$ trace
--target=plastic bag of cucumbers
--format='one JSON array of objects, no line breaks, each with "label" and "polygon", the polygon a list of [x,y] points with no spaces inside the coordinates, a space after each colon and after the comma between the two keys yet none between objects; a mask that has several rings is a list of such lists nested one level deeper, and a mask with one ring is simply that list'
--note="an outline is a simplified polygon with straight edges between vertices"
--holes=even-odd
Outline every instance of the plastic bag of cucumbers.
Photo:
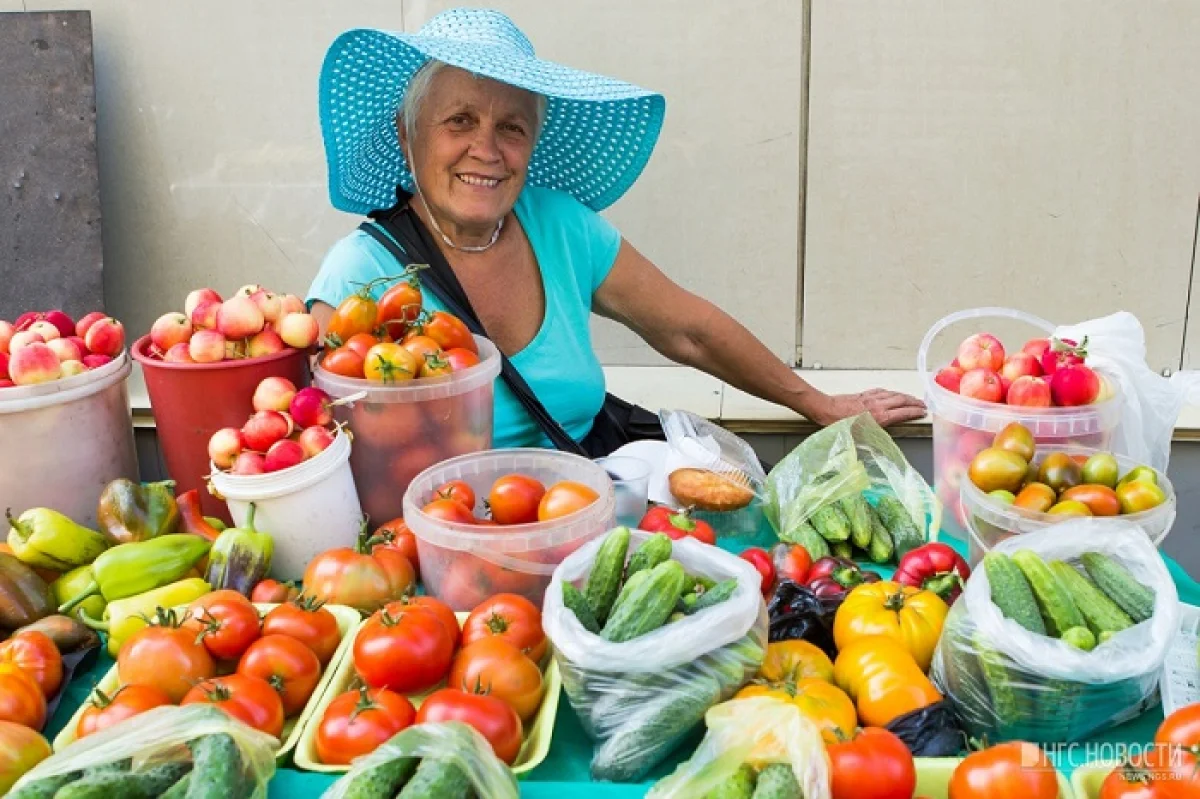
[{"label": "plastic bag of cucumbers", "polygon": [[942,506],[920,473],[910,465],[890,435],[867,413],[837,422],[808,437],[772,469],[767,480],[764,513],[781,539],[806,546],[814,560],[831,554],[846,557],[859,550],[870,560],[881,563],[895,562],[907,552],[933,539],[941,524]]},{"label": "plastic bag of cucumbers", "polygon": [[1134,717],[1158,701],[1158,681],[1171,642],[1178,633],[1180,608],[1176,588],[1158,551],[1140,526],[1112,519],[1077,518],[1003,541],[981,560],[947,618],[932,664],[931,676],[954,705],[969,734],[994,741],[1020,739],[1036,742],[1073,742]]},{"label": "plastic bag of cucumbers", "polygon": [[220,796],[229,799],[262,799],[267,796],[267,784],[275,772],[277,739],[235,720],[214,705],[160,706],[85,737],[51,756],[26,773],[7,796],[11,799],[65,795],[84,797],[159,796]]},{"label": "plastic bag of cucumbers", "polygon": [[350,770],[322,794],[321,799],[342,799],[346,797],[383,796],[401,799],[466,799],[469,795],[491,799],[518,799],[519,789],[511,770],[496,757],[489,742],[471,726],[460,721],[411,725],[367,755],[356,759]]},{"label": "plastic bag of cucumbers", "polygon": [[639,781],[697,727],[710,707],[729,698],[756,673],[766,649],[768,622],[757,571],[745,560],[690,538],[672,541],[665,535],[617,528],[575,551],[556,568],[544,600],[543,625],[561,672],[564,689],[587,734],[596,742],[591,768],[593,779],[620,782]]}]

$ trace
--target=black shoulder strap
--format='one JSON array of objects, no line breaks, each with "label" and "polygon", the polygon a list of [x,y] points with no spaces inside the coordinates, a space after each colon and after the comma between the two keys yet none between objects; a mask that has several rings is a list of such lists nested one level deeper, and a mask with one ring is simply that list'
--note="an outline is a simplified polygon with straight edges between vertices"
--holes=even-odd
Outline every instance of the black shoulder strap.
[{"label": "black shoulder strap", "polygon": [[[376,221],[363,223],[358,227],[385,247],[403,266],[423,262],[429,266],[419,274],[422,281],[452,314],[460,318],[474,334],[486,337],[486,333],[457,277],[421,222],[411,208],[401,207],[391,213],[372,215]],[[531,416],[558,450],[586,456],[586,452],[549,413],[507,356],[501,353],[501,376]]]}]

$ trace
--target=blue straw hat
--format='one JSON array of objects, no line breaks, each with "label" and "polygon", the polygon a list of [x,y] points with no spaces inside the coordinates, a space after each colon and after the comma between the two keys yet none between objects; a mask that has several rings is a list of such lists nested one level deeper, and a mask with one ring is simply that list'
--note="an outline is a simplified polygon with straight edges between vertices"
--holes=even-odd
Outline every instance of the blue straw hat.
[{"label": "blue straw hat", "polygon": [[460,8],[441,12],[414,34],[355,28],[338,36],[326,55],[320,75],[319,108],[329,174],[329,189],[333,207],[359,215],[395,204],[397,184],[411,191],[413,179],[399,144],[395,116],[411,78],[428,60],[434,59],[547,97],[546,119],[528,168],[527,183],[568,192],[590,208],[600,210],[614,203],[637,179],[651,155],[662,125],[666,103],[662,96],[621,81],[572,69],[536,58],[531,43],[507,16],[493,10]]}]

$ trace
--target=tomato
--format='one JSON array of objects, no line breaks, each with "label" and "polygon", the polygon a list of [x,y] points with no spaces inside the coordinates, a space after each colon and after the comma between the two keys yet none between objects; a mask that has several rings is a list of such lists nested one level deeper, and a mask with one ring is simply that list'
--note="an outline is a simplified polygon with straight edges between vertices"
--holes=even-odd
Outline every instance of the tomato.
[{"label": "tomato", "polygon": [[540,663],[546,653],[548,645],[543,629],[540,609],[525,597],[512,593],[499,593],[486,600],[472,611],[464,623],[462,637],[464,647],[487,636],[500,636],[530,657],[536,663]]},{"label": "tomato", "polygon": [[447,482],[435,490],[433,499],[448,499],[458,501],[469,510],[473,511],[476,503],[476,495],[472,487],[464,480],[459,479]]},{"label": "tomato", "polygon": [[1028,463],[1015,453],[991,447],[982,451],[971,460],[968,473],[973,484],[986,493],[997,490],[1018,491],[1029,470]]},{"label": "tomato", "polygon": [[650,532],[665,532],[673,541],[688,536],[710,545],[716,545],[716,533],[708,522],[691,518],[688,510],[676,510],[660,505],[649,509],[638,525],[639,529]]},{"label": "tomato", "polygon": [[1057,773],[1038,746],[1031,743],[1016,741],[994,746],[984,750],[971,753],[959,763],[952,774],[948,794],[948,799],[1010,799],[1015,796],[1024,799],[1055,799],[1059,795]]},{"label": "tomato", "polygon": [[944,601],[935,593],[890,581],[879,581],[858,586],[852,589],[836,612],[833,631],[835,643],[839,650],[858,638],[875,635],[890,636],[903,643],[912,654],[923,672],[928,671],[948,610]]},{"label": "tomato", "polygon": [[857,727],[857,717],[854,703],[841,689],[823,679],[807,678],[795,682],[791,681],[752,683],[743,688],[736,694],[736,699],[759,695],[771,696],[794,705],[820,729],[826,744],[834,744],[851,737]]},{"label": "tomato", "polygon": [[428,377],[439,377],[449,375],[453,373],[453,368],[450,363],[442,355],[430,353],[424,356],[419,372],[419,377],[423,378]]},{"label": "tomato", "polygon": [[375,613],[362,625],[353,643],[353,663],[356,671],[368,686],[389,688],[404,693],[417,693],[438,683],[448,673],[454,649],[453,639],[437,616],[425,610],[401,610],[394,614],[386,608]]},{"label": "tomato", "polygon": [[405,349],[412,353],[420,364],[425,363],[426,356],[431,354],[441,356],[442,350],[438,343],[428,336],[422,335],[417,335],[410,337],[405,337],[401,345]]},{"label": "tomato", "polygon": [[422,327],[423,334],[435,341],[443,350],[461,348],[477,354],[478,348],[474,338],[465,324],[457,317],[443,311],[433,311]]},{"label": "tomato", "polygon": [[448,605],[437,599],[429,596],[408,596],[387,605],[388,611],[394,615],[406,610],[415,610],[428,612],[438,618],[452,640],[453,646],[457,648],[461,639],[461,631],[458,619],[455,613]]},{"label": "tomato", "polygon": [[386,384],[391,384],[408,381],[415,378],[419,370],[420,363],[414,355],[399,344],[384,342],[371,347],[364,361],[364,376],[368,381]]},{"label": "tomato", "polygon": [[1117,487],[1116,492],[1122,514],[1139,513],[1156,507],[1165,502],[1166,496],[1162,489],[1155,484],[1141,480],[1132,480]]},{"label": "tomato", "polygon": [[1038,481],[1047,485],[1056,492],[1061,492],[1082,482],[1082,467],[1067,454],[1062,452],[1053,452],[1046,456],[1039,465],[1038,476]]},{"label": "tomato", "polygon": [[170,697],[158,688],[146,685],[131,684],[119,687],[116,693],[109,697],[97,687],[94,691],[76,725],[76,736],[81,738],[155,707],[173,704]]},{"label": "tomato", "polygon": [[1086,506],[1094,516],[1117,516],[1120,512],[1120,504],[1117,493],[1113,489],[1100,485],[1091,485],[1083,484],[1069,488],[1062,493],[1060,500],[1072,500],[1080,502]]},{"label": "tomato", "polygon": [[304,593],[326,603],[347,605],[365,613],[371,613],[393,600],[411,592],[414,588],[415,578],[412,566],[400,552],[385,547],[364,555],[365,539],[356,550],[346,547],[325,551],[313,559],[306,568],[303,581]]},{"label": "tomato", "polygon": [[364,357],[356,351],[346,347],[340,347],[327,353],[320,362],[321,367],[330,373],[349,378],[364,379]]},{"label": "tomato", "polygon": [[451,499],[436,499],[422,507],[422,512],[433,518],[457,524],[472,524],[475,520],[474,513],[459,501]]},{"label": "tomato", "polygon": [[801,545],[782,542],[772,547],[770,554],[773,566],[778,580],[786,579],[801,585],[805,585],[812,565],[812,558],[807,549]]},{"label": "tomato", "polygon": [[436,592],[455,611],[469,611],[495,593],[494,587],[491,582],[491,574],[486,569],[487,564],[474,556],[463,553],[456,553],[445,561]]},{"label": "tomato", "polygon": [[117,660],[118,675],[122,684],[142,684],[158,688],[170,697],[172,702],[178,702],[200,681],[213,677],[216,672],[216,664],[207,648],[199,641],[194,627],[180,627],[168,622],[174,620],[159,618],[169,623],[152,623],[133,634],[121,647]]},{"label": "tomato", "polygon": [[1162,780],[1161,793],[1171,799],[1194,799],[1200,796],[1200,703],[1194,703],[1175,711],[1162,722],[1156,732],[1154,741],[1160,748],[1159,764],[1166,773],[1167,779]]},{"label": "tomato", "polygon": [[415,536],[401,517],[397,517],[381,526],[374,531],[368,543],[371,547],[371,554],[382,548],[398,551],[407,558],[413,569],[415,576],[419,577],[419,559],[417,545]]},{"label": "tomato", "polygon": [[7,721],[0,721],[0,796],[6,795],[17,780],[36,765],[53,753],[50,744],[36,731],[23,725]]},{"label": "tomato", "polygon": [[323,607],[324,603],[310,596],[301,595],[287,603],[281,604],[267,613],[262,622],[262,636],[284,635],[302,643],[315,654],[321,666],[329,663],[341,640],[341,636],[336,617],[327,609]]},{"label": "tomato", "polygon": [[40,730],[46,722],[47,712],[46,698],[35,680],[18,667],[10,663],[0,663],[0,720],[20,724],[35,730]]},{"label": "tomato", "polygon": [[546,491],[544,486],[538,481],[531,477],[519,474],[510,474],[501,477],[494,482],[489,493],[487,502],[492,519],[502,525],[530,523],[537,521],[539,504]]},{"label": "tomato", "polygon": [[1015,506],[1039,512],[1047,512],[1057,501],[1057,493],[1047,485],[1034,481],[1025,485],[1016,496],[1013,502]]},{"label": "tomato", "polygon": [[857,639],[840,650],[834,663],[834,680],[856,703],[860,723],[869,726],[886,726],[899,716],[939,702],[943,697],[920,669],[913,657],[900,641],[884,636],[869,636]]},{"label": "tomato", "polygon": [[522,723],[515,710],[503,701],[495,697],[472,693],[467,693],[451,688],[436,691],[424,700],[417,713],[416,720],[418,724],[429,722],[462,721],[473,727],[491,743],[494,752],[499,759],[511,765],[519,752],[522,740]]},{"label": "tomato", "polygon": [[380,339],[371,334],[365,333],[359,333],[354,335],[346,341],[343,347],[351,350],[360,356],[365,361],[368,353],[373,346],[380,343]]},{"label": "tomato", "polygon": [[305,644],[293,638],[279,634],[269,634],[255,641],[243,654],[237,666],[237,673],[261,679],[269,683],[280,695],[285,715],[289,718],[302,710],[314,691],[321,676],[321,663],[316,654]]},{"label": "tomato", "polygon": [[316,730],[315,743],[320,762],[331,765],[346,765],[357,757],[367,754],[413,723],[416,712],[407,698],[389,689],[368,689],[364,687],[337,695],[327,707]]},{"label": "tomato", "polygon": [[564,517],[577,512],[589,506],[599,498],[598,493],[588,486],[574,481],[560,481],[550,486],[542,496],[537,509],[537,521],[548,521]]},{"label": "tomato", "polygon": [[1151,763],[1144,762],[1142,758],[1134,758],[1132,761],[1120,764],[1112,770],[1101,785],[1098,799],[1170,799],[1169,787],[1165,784],[1170,778],[1169,772],[1158,769]]},{"label": "tomato", "polygon": [[19,633],[0,645],[0,663],[11,663],[21,669],[36,682],[48,700],[59,690],[63,677],[62,658],[56,645],[50,637],[40,631],[29,631]]},{"label": "tomato", "polygon": [[463,691],[485,693],[505,701],[515,710],[523,722],[527,722],[537,711],[544,693],[542,674],[536,663],[507,641],[496,635],[474,641],[457,653],[452,664],[447,685]]},{"label": "tomato", "polygon": [[236,660],[259,637],[261,624],[257,609],[245,596],[233,590],[217,590],[194,601],[188,606],[185,616],[189,628],[196,630],[208,652],[217,660]]},{"label": "tomato", "polygon": [[392,339],[397,340],[403,336],[409,325],[416,321],[420,314],[423,302],[422,292],[416,279],[411,278],[396,284],[388,289],[379,299],[376,320],[376,328],[384,328]]},{"label": "tomato", "polygon": [[759,677],[770,682],[797,681],[804,679],[813,678],[832,682],[834,678],[834,666],[825,652],[815,645],[802,639],[769,642],[759,673]]},{"label": "tomato", "polygon": [[826,746],[831,768],[831,799],[912,799],[916,784],[916,771],[911,753],[899,737],[882,728],[868,727],[858,732],[852,739]]},{"label": "tomato", "polygon": [[349,296],[338,305],[330,319],[327,328],[327,338],[336,346],[340,346],[357,334],[371,334],[376,327],[377,305],[366,287]]},{"label": "tomato", "polygon": [[1014,453],[1027,462],[1033,461],[1036,450],[1036,443],[1032,432],[1026,427],[1018,422],[1012,422],[1003,428],[995,437],[991,445],[992,447]]},{"label": "tomato", "polygon": [[213,704],[235,719],[277,738],[281,737],[285,716],[282,702],[274,687],[263,679],[238,673],[201,681],[182,698],[181,706],[200,703]]},{"label": "tomato", "polygon": [[744,549],[738,557],[748,562],[758,571],[760,578],[760,589],[763,596],[768,597],[773,591],[775,580],[775,569],[771,556],[763,549],[756,547]]},{"label": "tomato", "polygon": [[448,349],[443,351],[443,356],[449,363],[452,371],[456,372],[480,364],[480,357],[475,352],[463,348],[457,347]]},{"label": "tomato", "polygon": [[284,603],[295,599],[299,594],[297,587],[292,582],[282,582],[272,579],[264,579],[255,585],[252,591],[250,599],[252,603]]}]

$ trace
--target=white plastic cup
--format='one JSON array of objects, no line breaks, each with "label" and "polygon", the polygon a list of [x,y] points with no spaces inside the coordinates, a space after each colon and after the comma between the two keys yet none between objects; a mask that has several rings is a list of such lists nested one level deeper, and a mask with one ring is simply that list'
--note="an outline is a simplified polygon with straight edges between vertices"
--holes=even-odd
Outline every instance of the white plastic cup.
[{"label": "white plastic cup", "polygon": [[295,466],[276,472],[259,475],[233,475],[213,468],[210,477],[212,485],[226,502],[235,526],[245,523],[251,501],[256,507],[254,522],[256,529],[270,534],[275,544],[270,575],[278,580],[300,580],[310,560],[327,549],[356,546],[363,516],[349,462],[351,447],[348,435],[339,431],[330,446],[317,455]]},{"label": "white plastic cup", "polygon": [[614,486],[616,503],[616,521],[618,525],[636,528],[646,513],[648,506],[649,479],[651,471],[650,464],[641,459],[629,456],[609,456],[596,459],[593,461],[607,472]]}]

